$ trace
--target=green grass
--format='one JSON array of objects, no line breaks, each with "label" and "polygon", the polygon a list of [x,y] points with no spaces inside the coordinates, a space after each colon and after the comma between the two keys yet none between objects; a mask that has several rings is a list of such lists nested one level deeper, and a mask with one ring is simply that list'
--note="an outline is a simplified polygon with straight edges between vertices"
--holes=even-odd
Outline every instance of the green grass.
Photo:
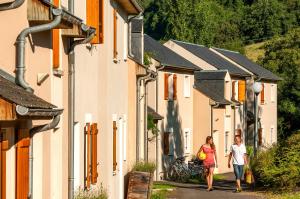
[{"label": "green grass", "polygon": [[166,199],[167,197],[167,191],[160,191],[152,193],[151,198],[152,199]]},{"label": "green grass", "polygon": [[134,165],[133,170],[134,171],[144,172],[148,172],[152,173],[154,172],[156,168],[156,164],[151,162],[145,163],[147,162],[138,162]]},{"label": "green grass", "polygon": [[225,178],[225,176],[221,174],[215,174],[214,177],[213,177],[215,181],[222,180],[226,179]]},{"label": "green grass", "polygon": [[300,197],[300,192],[296,192],[298,193],[290,193],[278,194],[270,193],[266,194],[266,198],[269,199],[299,199]]}]

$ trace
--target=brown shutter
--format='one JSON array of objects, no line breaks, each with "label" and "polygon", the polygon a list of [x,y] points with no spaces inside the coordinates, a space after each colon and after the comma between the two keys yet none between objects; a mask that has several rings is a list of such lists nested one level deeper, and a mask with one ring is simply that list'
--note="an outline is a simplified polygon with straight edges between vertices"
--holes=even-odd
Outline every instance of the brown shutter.
[{"label": "brown shutter", "polygon": [[[0,136],[0,170],[1,174],[0,183],[1,184],[0,191],[1,195],[0,196],[1,199],[6,199],[6,151],[8,150],[9,146],[8,147],[8,142],[6,139],[4,142]],[[1,134],[0,135],[1,136],[3,136]]]},{"label": "brown shutter", "polygon": [[98,176],[97,169],[97,137],[98,132],[97,125],[95,122],[93,125],[92,123],[92,131],[91,135],[92,139],[92,149],[91,166],[91,183],[96,185]]},{"label": "brown shutter", "polygon": [[177,100],[177,76],[175,73],[173,76],[173,100]]},{"label": "brown shutter", "polygon": [[96,44],[103,43],[104,38],[103,29],[104,28],[103,23],[104,12],[103,5],[103,0],[86,0],[86,17],[87,25],[88,25],[96,29],[96,34],[92,41],[91,42],[92,44]]},{"label": "brown shutter", "polygon": [[243,102],[245,101],[246,87],[246,82],[244,80],[240,80],[238,83],[239,96],[238,97],[239,102]]},{"label": "brown shutter", "polygon": [[169,99],[169,84],[168,80],[169,78],[169,74],[165,73],[164,76],[164,99],[167,100]]},{"label": "brown shutter", "polygon": [[235,85],[236,81],[232,81],[232,99],[235,99],[235,94],[236,96],[235,89]]},{"label": "brown shutter", "polygon": [[263,143],[262,138],[262,130],[264,129],[260,128],[259,127],[258,134],[258,145],[261,146],[262,146],[262,141]]},{"label": "brown shutter", "polygon": [[[60,34],[59,29],[53,29],[52,32],[52,40],[53,56],[53,68],[59,68],[60,64]],[[58,7],[60,6],[60,0],[53,0],[53,4]]]},{"label": "brown shutter", "polygon": [[113,55],[114,59],[117,59],[118,52],[117,51],[117,30],[118,32],[117,27],[117,12],[115,8],[113,11],[113,28],[114,26],[113,35]]},{"label": "brown shutter", "polygon": [[117,139],[116,141],[117,137],[117,128],[116,121],[113,121],[113,171],[116,171],[117,167],[116,150],[116,145],[117,143],[116,144]]},{"label": "brown shutter", "polygon": [[21,140],[20,138],[16,146],[16,198],[19,199],[27,199],[28,195],[29,187],[29,154],[30,138],[22,138]]},{"label": "brown shutter", "polygon": [[164,142],[164,155],[169,155],[169,137],[170,133],[169,132],[165,132],[164,135],[163,139],[164,138],[163,140]]},{"label": "brown shutter", "polygon": [[264,104],[265,102],[265,84],[262,84],[261,98],[261,104]]},{"label": "brown shutter", "polygon": [[91,126],[88,122],[85,127],[86,144],[86,160],[85,164],[86,170],[86,188],[88,188],[89,190],[91,183]]}]

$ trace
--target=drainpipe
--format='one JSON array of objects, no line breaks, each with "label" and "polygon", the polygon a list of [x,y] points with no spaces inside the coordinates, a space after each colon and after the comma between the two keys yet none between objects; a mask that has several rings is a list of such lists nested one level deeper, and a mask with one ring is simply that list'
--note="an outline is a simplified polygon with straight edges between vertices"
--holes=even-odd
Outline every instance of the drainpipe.
[{"label": "drainpipe", "polygon": [[62,17],[62,10],[60,9],[53,9],[51,13],[55,16],[53,21],[47,24],[40,25],[24,29],[18,36],[16,40],[16,84],[17,84],[25,89],[30,92],[34,91],[30,86],[25,80],[25,43],[26,37],[30,34],[51,30],[58,26],[60,24]]},{"label": "drainpipe", "polygon": [[4,11],[14,9],[19,7],[23,4],[25,0],[17,0],[15,1],[6,3],[0,4],[0,11]]},{"label": "drainpipe", "polygon": [[51,130],[53,129],[59,124],[60,120],[60,115],[56,115],[51,122],[47,124],[34,127],[30,129],[30,140],[29,157],[29,188],[28,199],[32,199],[33,197],[33,138],[36,133],[39,133],[45,131]]},{"label": "drainpipe", "polygon": [[140,160],[140,140],[139,142],[140,136],[140,86],[142,82],[143,81],[147,79],[151,76],[151,72],[148,70],[146,70],[146,74],[142,76],[138,77],[136,87],[137,94],[136,103],[137,110],[136,113],[136,161],[139,162]]},{"label": "drainpipe", "polygon": [[144,144],[145,148],[144,153],[145,161],[148,162],[148,127],[147,129],[148,125],[148,110],[147,112],[148,101],[147,97],[148,93],[148,89],[147,84],[150,82],[152,82],[156,80],[157,74],[154,78],[152,77],[151,77],[146,80],[145,81],[145,93],[144,98],[145,96],[144,111],[144,137],[145,135],[144,140]]},{"label": "drainpipe", "polygon": [[69,148],[68,153],[69,151],[68,158],[68,197],[69,199],[73,199],[74,197],[74,128],[75,118],[74,120],[75,114],[75,54],[74,50],[77,45],[89,43],[93,38],[95,35],[95,29],[89,27],[83,24],[82,25],[81,29],[87,32],[88,31],[89,32],[88,37],[84,39],[74,41],[71,46],[69,50],[68,57],[69,68],[68,75],[68,113],[69,117],[68,122],[69,133],[68,138]]},{"label": "drainpipe", "polygon": [[74,0],[68,0],[68,11],[72,14],[74,14]]},{"label": "drainpipe", "polygon": [[[159,159],[159,143],[158,136],[159,136],[161,135],[157,135],[156,138],[156,181],[158,181],[159,177],[159,169],[160,167],[158,157]],[[158,114],[158,88],[159,84],[158,71],[160,71],[164,69],[166,67],[163,65],[157,68],[156,69],[157,76],[156,83],[156,104],[155,102],[156,106],[155,109]],[[157,123],[156,126],[157,128]]]}]

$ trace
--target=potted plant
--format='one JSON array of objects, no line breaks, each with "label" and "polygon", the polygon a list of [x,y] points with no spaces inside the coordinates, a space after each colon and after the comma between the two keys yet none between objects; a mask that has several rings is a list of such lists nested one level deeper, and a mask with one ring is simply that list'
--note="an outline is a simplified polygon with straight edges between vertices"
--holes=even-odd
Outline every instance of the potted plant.
[{"label": "potted plant", "polygon": [[254,157],[254,151],[253,147],[247,146],[247,163],[249,164],[245,165],[244,170],[244,178],[246,183],[250,185],[254,183],[254,177],[252,172],[251,163],[253,161],[251,161]]}]

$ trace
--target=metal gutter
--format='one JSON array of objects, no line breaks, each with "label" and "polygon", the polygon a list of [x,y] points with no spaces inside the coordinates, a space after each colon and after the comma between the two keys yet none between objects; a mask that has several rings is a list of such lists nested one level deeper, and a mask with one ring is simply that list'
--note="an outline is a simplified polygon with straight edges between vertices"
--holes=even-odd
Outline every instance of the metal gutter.
[{"label": "metal gutter", "polygon": [[95,35],[95,29],[88,26],[82,24],[81,28],[82,28],[83,31],[87,32],[87,38],[74,41],[71,45],[68,55],[69,62],[68,71],[69,69],[68,76],[68,116],[69,114],[68,125],[69,133],[68,138],[69,148],[68,153],[68,198],[73,199],[74,197],[74,139],[75,107],[75,52],[74,50],[77,45],[89,43],[94,37]]},{"label": "metal gutter", "polygon": [[22,31],[18,36],[16,40],[16,84],[17,84],[25,89],[30,92],[35,92],[25,80],[25,51],[26,37],[30,34],[47,31],[52,29],[56,27],[60,24],[62,17],[62,10],[60,9],[54,9],[53,8],[52,13],[55,17],[53,21],[47,24],[40,25],[32,27],[29,27],[23,30]]},{"label": "metal gutter", "polygon": [[54,115],[53,119],[50,123],[34,127],[30,129],[30,139],[29,158],[29,186],[28,199],[33,199],[33,136],[37,133],[44,132],[42,131],[47,131],[53,129],[59,124],[60,120],[60,114],[63,112],[59,113],[55,116]]},{"label": "metal gutter", "polygon": [[26,1],[24,0],[16,0],[16,1],[4,3],[0,4],[0,11],[4,11],[14,9],[19,7]]}]

